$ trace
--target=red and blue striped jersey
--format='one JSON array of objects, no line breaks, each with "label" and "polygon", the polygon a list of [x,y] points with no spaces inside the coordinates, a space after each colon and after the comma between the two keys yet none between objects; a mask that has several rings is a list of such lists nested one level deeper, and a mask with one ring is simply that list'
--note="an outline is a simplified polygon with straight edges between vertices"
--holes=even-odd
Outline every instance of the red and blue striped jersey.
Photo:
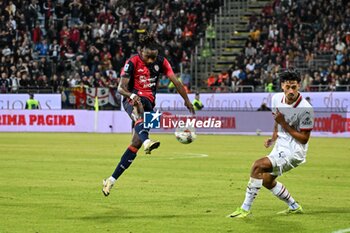
[{"label": "red and blue striped jersey", "polygon": [[125,78],[126,77],[130,77],[128,88],[129,91],[136,94],[148,98],[154,104],[158,81],[162,74],[166,75],[168,77],[175,74],[174,73],[168,60],[163,57],[158,55],[155,62],[147,66],[143,61],[140,55],[135,55],[126,61],[126,62],[121,72],[121,77]]}]

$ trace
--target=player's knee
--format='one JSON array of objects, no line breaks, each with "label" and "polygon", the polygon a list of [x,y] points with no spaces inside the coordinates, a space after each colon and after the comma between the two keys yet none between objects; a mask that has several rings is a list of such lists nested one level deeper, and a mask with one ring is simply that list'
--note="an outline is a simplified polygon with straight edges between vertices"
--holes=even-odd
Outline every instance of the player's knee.
[{"label": "player's knee", "polygon": [[135,148],[140,149],[142,145],[142,142],[136,133],[135,132],[131,141],[131,144],[130,145]]},{"label": "player's knee", "polygon": [[263,182],[263,186],[268,189],[272,189],[275,185],[274,186],[273,181],[269,180],[265,180],[264,178]]},{"label": "player's knee", "polygon": [[131,145],[132,146],[135,148],[140,149],[142,145],[142,142],[138,139],[139,140],[134,140],[133,138]]},{"label": "player's knee", "polygon": [[252,174],[259,174],[264,172],[264,167],[262,163],[258,160],[253,163],[252,168],[251,170]]}]

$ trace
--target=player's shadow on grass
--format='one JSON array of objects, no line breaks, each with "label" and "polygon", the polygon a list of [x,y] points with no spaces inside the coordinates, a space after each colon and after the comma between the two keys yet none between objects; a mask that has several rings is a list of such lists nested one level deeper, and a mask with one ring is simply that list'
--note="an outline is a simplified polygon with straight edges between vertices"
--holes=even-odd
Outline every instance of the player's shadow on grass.
[{"label": "player's shadow on grass", "polygon": [[319,207],[316,209],[311,209],[313,210],[307,209],[309,210],[305,211],[304,215],[314,215],[331,214],[350,213],[350,209],[349,208],[345,208],[327,207]]},{"label": "player's shadow on grass", "polygon": [[201,215],[194,214],[190,215],[189,213],[188,215],[182,214],[167,214],[163,215],[159,214],[147,215],[119,215],[116,214],[112,215],[97,215],[85,216],[78,219],[85,220],[89,220],[87,221],[96,220],[108,220],[108,221],[112,219],[163,219],[182,218],[197,218]]},{"label": "player's shadow on grass", "polygon": [[284,232],[289,229],[293,229],[293,232],[307,232],[305,227],[302,224],[302,219],[298,218],[292,218],[298,216],[303,216],[301,215],[288,216],[284,215],[270,215],[268,216],[255,216],[248,221],[249,223],[255,225],[259,228],[259,232],[275,232],[271,230],[271,224],[261,224],[264,223],[273,223],[273,226],[281,226],[281,228],[276,231],[277,232]]},{"label": "player's shadow on grass", "polygon": [[125,209],[116,208],[110,211],[102,212],[101,212],[88,215],[74,218],[75,219],[77,219],[85,221],[94,221],[103,222],[112,220],[139,219],[152,219],[150,220],[159,219],[163,219],[184,218],[198,218],[205,217],[205,215],[199,213],[197,214],[155,214],[145,212],[144,214],[136,214],[126,211],[125,210]]}]

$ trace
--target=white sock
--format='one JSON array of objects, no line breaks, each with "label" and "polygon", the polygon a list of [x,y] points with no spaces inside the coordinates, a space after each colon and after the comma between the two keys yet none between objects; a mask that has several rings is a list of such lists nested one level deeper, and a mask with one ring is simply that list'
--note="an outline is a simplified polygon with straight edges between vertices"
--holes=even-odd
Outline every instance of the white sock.
[{"label": "white sock", "polygon": [[146,139],[143,143],[143,145],[144,145],[150,141],[150,139]]},{"label": "white sock", "polygon": [[276,186],[270,190],[273,194],[281,200],[287,203],[289,207],[289,208],[293,209],[297,209],[299,206],[289,192],[284,185],[279,182],[277,182]]},{"label": "white sock", "polygon": [[250,177],[246,191],[246,194],[245,199],[241,207],[243,209],[247,211],[249,211],[254,200],[262,186],[263,180],[261,179],[257,179]]},{"label": "white sock", "polygon": [[108,178],[112,184],[114,184],[116,180],[113,176],[111,176]]}]

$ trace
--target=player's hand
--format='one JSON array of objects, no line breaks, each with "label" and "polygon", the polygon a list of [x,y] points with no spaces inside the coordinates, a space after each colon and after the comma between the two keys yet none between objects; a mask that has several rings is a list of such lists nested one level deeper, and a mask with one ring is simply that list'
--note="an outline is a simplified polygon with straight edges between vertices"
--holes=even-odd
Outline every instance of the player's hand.
[{"label": "player's hand", "polygon": [[185,105],[191,114],[195,115],[195,111],[193,106],[191,102],[189,101],[185,101]]},{"label": "player's hand", "polygon": [[277,123],[281,125],[285,123],[286,123],[284,116],[277,108],[276,114],[275,112],[274,118]]},{"label": "player's hand", "polygon": [[268,148],[273,145],[274,141],[272,138],[268,138],[270,139],[266,139],[264,143],[265,148]]}]

